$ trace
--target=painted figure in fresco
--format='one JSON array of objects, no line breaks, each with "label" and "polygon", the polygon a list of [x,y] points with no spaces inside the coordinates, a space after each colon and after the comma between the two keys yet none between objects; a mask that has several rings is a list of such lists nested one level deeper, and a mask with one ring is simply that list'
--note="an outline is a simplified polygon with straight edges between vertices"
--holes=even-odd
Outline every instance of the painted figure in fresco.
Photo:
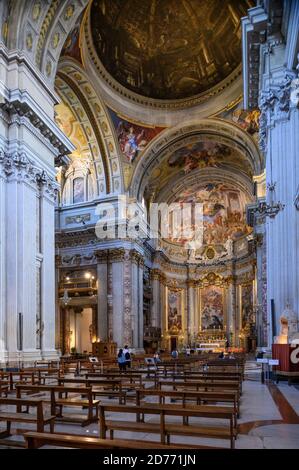
[{"label": "painted figure in fresco", "polygon": [[225,184],[219,183],[215,184],[211,183],[198,190],[187,190],[181,194],[177,202],[186,203],[199,203],[203,204],[203,226],[204,230],[203,235],[205,245],[215,245],[219,244],[224,246],[228,239],[234,241],[245,235],[249,234],[251,230],[247,225],[244,216],[244,200],[239,190],[234,189]]},{"label": "painted figure in fresco", "polygon": [[233,112],[232,120],[250,134],[252,135],[258,132],[259,130],[259,122],[260,112],[259,110],[247,111],[242,109],[238,109]]},{"label": "painted figure in fresco", "polygon": [[217,286],[211,286],[203,289],[202,296],[202,302],[203,308],[201,314],[201,323],[203,329],[223,329],[223,298],[222,289]]},{"label": "painted figure in fresco", "polygon": [[133,162],[136,157],[137,157],[138,153],[144,149],[148,142],[145,138],[145,131],[146,130],[142,129],[137,133],[133,126],[128,127],[124,121],[120,121],[117,128],[117,134],[120,146],[122,151],[129,161],[129,162]]},{"label": "painted figure in fresco", "polygon": [[73,203],[77,203],[84,202],[84,178],[80,177],[73,179]]},{"label": "painted figure in fresco", "polygon": [[220,163],[230,154],[230,150],[226,145],[221,145],[206,141],[207,142],[197,142],[196,144],[192,144],[178,150],[169,158],[168,163],[170,167],[178,167],[183,169],[186,174],[198,168],[213,167],[219,167]]}]

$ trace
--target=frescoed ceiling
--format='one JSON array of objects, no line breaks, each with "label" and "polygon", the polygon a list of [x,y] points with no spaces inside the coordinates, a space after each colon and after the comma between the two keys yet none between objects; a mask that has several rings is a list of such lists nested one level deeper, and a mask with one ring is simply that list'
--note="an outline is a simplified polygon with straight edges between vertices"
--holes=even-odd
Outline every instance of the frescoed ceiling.
[{"label": "frescoed ceiling", "polygon": [[133,123],[122,117],[112,110],[108,108],[109,113],[114,126],[119,145],[126,163],[133,163],[140,154],[154,138],[165,129],[161,127],[146,127],[140,123]]},{"label": "frescoed ceiling", "polygon": [[175,177],[178,179],[190,174],[195,170],[209,168],[220,168],[239,171],[244,173],[250,177],[252,176],[252,169],[246,157],[236,150],[224,144],[218,143],[212,140],[196,138],[195,142],[183,146],[172,153],[157,166],[153,170],[149,178],[149,187],[156,192],[162,189],[169,181]]},{"label": "frescoed ceiling", "polygon": [[206,92],[227,78],[241,64],[241,31],[240,20],[255,3],[251,0],[225,0],[179,0],[94,0],[91,9],[90,19],[93,42],[99,58],[108,73],[125,88],[145,97],[163,100],[185,99]]},{"label": "frescoed ceiling", "polygon": [[69,107],[63,103],[61,103],[55,106],[55,118],[56,122],[60,128],[76,147],[76,149],[70,156],[73,161],[76,158],[80,157],[89,150],[88,142],[84,133],[81,127],[73,113]]}]

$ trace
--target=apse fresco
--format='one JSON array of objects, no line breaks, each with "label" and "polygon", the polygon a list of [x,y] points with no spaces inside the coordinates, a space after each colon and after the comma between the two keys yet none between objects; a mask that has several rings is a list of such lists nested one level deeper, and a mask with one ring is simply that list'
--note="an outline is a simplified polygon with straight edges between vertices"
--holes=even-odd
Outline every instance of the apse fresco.
[{"label": "apse fresco", "polygon": [[209,286],[202,289],[201,292],[201,330],[214,329],[223,329],[224,325],[223,299],[223,288],[216,286]]},{"label": "apse fresco", "polygon": [[126,120],[121,117],[116,113],[109,108],[109,112],[116,131],[117,136],[121,150],[128,162],[132,163],[145,148],[158,134],[164,130],[164,128],[158,127],[146,127],[132,123]]},{"label": "apse fresco", "polygon": [[224,9],[222,0],[205,1],[201,0],[94,0],[91,9],[91,26],[93,42],[98,56],[106,70],[113,78],[126,88],[145,97],[164,100],[182,99],[196,95],[209,90],[231,74],[241,62],[241,27],[240,20],[255,3],[250,0],[226,0]]},{"label": "apse fresco", "polygon": [[188,203],[203,203],[203,220],[204,232],[203,234],[204,244],[211,245],[219,244],[223,245],[229,239],[236,240],[245,235],[250,233],[252,229],[246,224],[244,210],[245,212],[246,196],[239,190],[232,186],[222,183],[210,183],[196,190],[192,189],[188,189],[179,195],[175,202]]},{"label": "apse fresco", "polygon": [[180,292],[173,291],[169,291],[168,294],[168,330],[181,330],[182,328],[182,318],[180,310]]},{"label": "apse fresco", "polygon": [[253,320],[252,315],[253,317],[253,286],[251,282],[250,284],[242,286],[241,300],[242,310],[242,328],[244,328],[247,324],[252,322]]},{"label": "apse fresco", "polygon": [[229,147],[208,141],[201,141],[194,144],[188,145],[174,152],[168,160],[169,167],[174,168],[184,169],[185,175],[198,168],[213,167],[219,167],[220,163],[222,162],[231,155],[231,151]]}]

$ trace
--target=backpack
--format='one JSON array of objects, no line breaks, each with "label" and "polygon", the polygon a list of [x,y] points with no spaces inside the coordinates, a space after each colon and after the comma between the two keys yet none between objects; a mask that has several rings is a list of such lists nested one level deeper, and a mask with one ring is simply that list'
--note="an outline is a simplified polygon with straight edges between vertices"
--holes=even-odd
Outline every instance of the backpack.
[{"label": "backpack", "polygon": [[125,354],[125,359],[128,360],[130,359],[130,354],[131,353],[127,352]]}]

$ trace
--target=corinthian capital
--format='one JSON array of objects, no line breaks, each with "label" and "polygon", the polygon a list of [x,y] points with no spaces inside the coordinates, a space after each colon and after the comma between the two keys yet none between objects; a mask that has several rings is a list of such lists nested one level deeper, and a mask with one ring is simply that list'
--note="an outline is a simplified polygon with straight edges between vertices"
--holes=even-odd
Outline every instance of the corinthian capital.
[{"label": "corinthian capital", "polygon": [[58,190],[58,185],[54,178],[49,175],[43,170],[35,166],[23,152],[15,152],[11,155],[0,150],[0,169],[2,174],[7,178],[14,178],[21,182],[26,182],[29,184],[34,185],[38,188],[42,189],[49,196],[55,198]]}]

